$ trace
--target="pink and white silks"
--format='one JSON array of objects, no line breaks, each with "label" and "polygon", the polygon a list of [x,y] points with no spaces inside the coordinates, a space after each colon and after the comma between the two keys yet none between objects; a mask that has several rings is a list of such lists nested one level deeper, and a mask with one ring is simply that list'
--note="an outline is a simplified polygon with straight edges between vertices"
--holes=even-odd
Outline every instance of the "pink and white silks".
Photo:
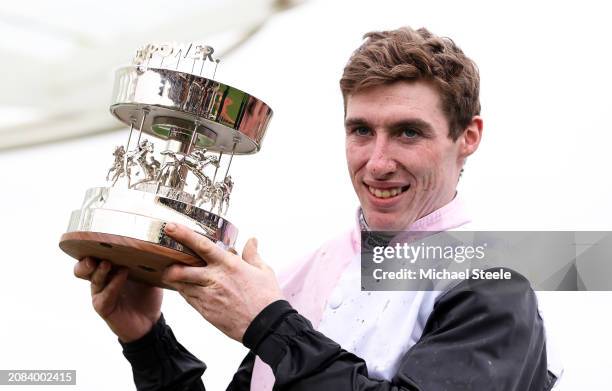
[{"label": "pink and white silks", "polygon": [[[362,292],[360,282],[360,226],[357,218],[353,229],[337,238],[326,243],[304,259],[294,268],[279,278],[285,297],[300,314],[310,320],[314,328],[341,345],[345,349],[364,359],[370,376],[389,380],[395,372],[402,355],[419,339],[436,297],[441,292]],[[414,231],[445,231],[463,226],[470,221],[463,203],[457,195],[450,203],[413,223],[407,230]],[[274,383],[274,376],[270,367],[257,357],[252,371],[251,391],[271,391]],[[387,325],[393,330],[392,335],[386,332]]]}]

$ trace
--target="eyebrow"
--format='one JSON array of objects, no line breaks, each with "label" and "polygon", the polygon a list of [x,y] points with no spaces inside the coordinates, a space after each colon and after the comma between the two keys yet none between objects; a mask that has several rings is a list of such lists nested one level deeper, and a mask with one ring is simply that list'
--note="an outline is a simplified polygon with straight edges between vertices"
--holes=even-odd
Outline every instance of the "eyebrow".
[{"label": "eyebrow", "polygon": [[[393,131],[395,131],[407,128],[416,128],[420,130],[427,135],[432,135],[435,133],[431,124],[421,119],[417,118],[405,118],[392,123],[385,127]],[[366,119],[359,117],[355,117],[353,118],[347,118],[344,124],[346,128],[356,126],[371,126]]]}]

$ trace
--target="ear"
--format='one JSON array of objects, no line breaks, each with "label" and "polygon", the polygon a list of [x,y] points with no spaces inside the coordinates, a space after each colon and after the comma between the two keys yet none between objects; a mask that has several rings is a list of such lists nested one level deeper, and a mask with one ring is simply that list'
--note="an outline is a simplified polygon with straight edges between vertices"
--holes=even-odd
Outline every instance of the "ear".
[{"label": "ear", "polygon": [[465,159],[477,150],[482,136],[483,126],[483,122],[482,117],[478,116],[474,116],[462,134],[457,141],[459,142],[459,157],[463,160]]}]

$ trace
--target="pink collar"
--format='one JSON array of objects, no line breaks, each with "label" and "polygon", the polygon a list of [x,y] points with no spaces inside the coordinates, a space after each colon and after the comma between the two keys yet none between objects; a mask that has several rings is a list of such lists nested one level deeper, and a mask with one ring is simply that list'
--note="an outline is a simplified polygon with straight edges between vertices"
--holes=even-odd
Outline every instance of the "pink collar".
[{"label": "pink collar", "polygon": [[[427,215],[422,217],[411,224],[407,231],[432,231],[437,232],[444,231],[456,228],[470,222],[465,205],[460,196],[457,193],[454,198],[449,203]],[[351,235],[352,242],[356,254],[360,250],[360,230],[369,230],[361,211],[360,206],[357,211],[356,226]]]}]

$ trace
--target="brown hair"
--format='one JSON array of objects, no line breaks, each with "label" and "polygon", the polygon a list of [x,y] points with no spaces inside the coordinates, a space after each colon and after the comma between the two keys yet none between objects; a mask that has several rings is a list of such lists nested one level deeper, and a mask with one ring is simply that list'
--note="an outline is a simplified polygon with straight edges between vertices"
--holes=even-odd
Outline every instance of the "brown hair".
[{"label": "brown hair", "polygon": [[460,48],[449,38],[436,36],[423,27],[415,31],[409,27],[403,27],[392,31],[370,32],[364,35],[365,42],[353,53],[344,69],[340,84],[346,110],[347,96],[365,88],[405,80],[412,81],[423,80],[431,82],[440,92],[442,109],[449,123],[449,137],[455,140],[462,134],[474,115],[480,114],[479,90],[480,78],[476,64],[464,54]]}]

